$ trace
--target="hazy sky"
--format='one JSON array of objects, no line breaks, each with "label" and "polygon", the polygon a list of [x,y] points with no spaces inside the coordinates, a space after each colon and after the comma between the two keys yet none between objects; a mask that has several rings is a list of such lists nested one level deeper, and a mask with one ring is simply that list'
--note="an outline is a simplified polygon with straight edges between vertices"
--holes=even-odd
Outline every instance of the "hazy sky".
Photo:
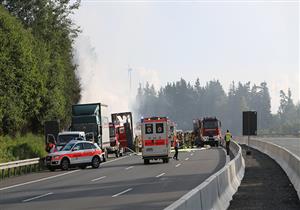
[{"label": "hazy sky", "polygon": [[82,102],[94,102],[98,101],[108,104],[113,112],[128,110],[129,98],[129,87],[128,66],[132,67],[132,97],[134,97],[139,81],[144,85],[147,80],[158,88],[168,82],[179,80],[181,77],[193,83],[198,76],[203,86],[208,80],[219,79],[227,92],[230,84],[233,80],[245,82],[250,81],[257,84],[266,80],[270,89],[272,100],[272,111],[277,112],[279,101],[279,91],[291,88],[294,100],[299,102],[299,22],[299,1],[284,1],[248,1],[244,0],[232,1],[179,1],[157,0],[152,1],[100,0],[82,0],[81,6],[74,16],[76,22],[83,31],[76,44],[76,54],[79,65],[79,72],[83,85],[83,95]]}]

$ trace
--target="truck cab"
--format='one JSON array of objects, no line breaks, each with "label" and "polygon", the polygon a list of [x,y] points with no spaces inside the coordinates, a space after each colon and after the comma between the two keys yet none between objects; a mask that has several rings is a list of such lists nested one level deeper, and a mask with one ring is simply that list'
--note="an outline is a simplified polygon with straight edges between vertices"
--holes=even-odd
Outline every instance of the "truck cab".
[{"label": "truck cab", "polygon": [[162,159],[164,163],[168,163],[171,156],[170,149],[171,151],[171,139],[169,135],[170,129],[169,122],[167,118],[165,117],[153,117],[149,118],[146,118],[141,120],[142,142],[142,156],[144,160],[144,164],[149,164],[150,160],[155,160]]},{"label": "truck cab", "polygon": [[207,117],[202,120],[201,133],[201,137],[204,143],[204,144],[208,144],[212,146],[217,146],[220,144],[222,136],[221,135],[221,122],[215,117]]}]

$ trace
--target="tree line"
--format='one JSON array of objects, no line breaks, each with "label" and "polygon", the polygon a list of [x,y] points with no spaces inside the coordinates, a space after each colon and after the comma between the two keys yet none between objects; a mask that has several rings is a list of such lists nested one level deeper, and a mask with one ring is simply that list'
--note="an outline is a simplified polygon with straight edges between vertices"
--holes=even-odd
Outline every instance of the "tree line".
[{"label": "tree line", "polygon": [[42,132],[43,124],[46,120],[57,119],[61,119],[62,126],[68,124],[70,117],[70,111],[71,104],[76,103],[80,100],[80,82],[76,75],[76,66],[73,61],[73,42],[80,30],[73,22],[70,16],[79,6],[79,2],[73,3],[69,0],[0,0],[0,108],[0,135],[14,135],[18,132],[24,133],[31,132],[35,133]]},{"label": "tree line", "polygon": [[295,104],[292,99],[292,94],[289,89],[287,93],[282,90],[280,92],[280,106],[276,114],[271,114],[271,100],[267,83],[263,82],[258,85],[248,82],[244,84],[240,82],[236,83],[232,81],[229,91],[226,93],[218,80],[209,81],[202,86],[198,78],[194,85],[182,79],[175,82],[169,83],[157,91],[154,86],[147,83],[144,87],[140,84],[137,92],[136,101],[137,107],[136,107],[138,118],[152,116],[166,116],[177,123],[177,129],[192,130],[193,123],[193,119],[197,119],[211,116],[215,116],[221,120],[223,129],[229,129],[236,135],[242,134],[242,111],[257,111],[258,123],[258,130],[259,134],[297,134],[300,130],[300,104]]}]

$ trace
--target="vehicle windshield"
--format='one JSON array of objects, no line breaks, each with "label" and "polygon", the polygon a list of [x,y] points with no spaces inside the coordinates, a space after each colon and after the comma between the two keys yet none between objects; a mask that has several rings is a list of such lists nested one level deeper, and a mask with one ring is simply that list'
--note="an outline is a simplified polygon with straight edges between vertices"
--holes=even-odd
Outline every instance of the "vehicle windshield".
[{"label": "vehicle windshield", "polygon": [[70,134],[68,135],[59,135],[58,140],[57,144],[58,143],[60,145],[67,144],[69,141],[78,139],[79,138],[78,134]]},{"label": "vehicle windshield", "polygon": [[218,121],[204,121],[203,123],[203,127],[206,129],[213,129],[218,128]]},{"label": "vehicle windshield", "polygon": [[61,151],[70,151],[73,147],[75,144],[76,143],[70,143],[66,145],[65,144],[65,148],[64,146]]}]

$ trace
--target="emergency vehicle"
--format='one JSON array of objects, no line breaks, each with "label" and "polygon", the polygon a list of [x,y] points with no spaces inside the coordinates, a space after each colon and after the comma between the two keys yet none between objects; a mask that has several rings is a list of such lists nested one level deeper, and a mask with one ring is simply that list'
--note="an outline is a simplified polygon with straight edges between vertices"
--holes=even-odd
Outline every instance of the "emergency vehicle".
[{"label": "emergency vehicle", "polygon": [[204,143],[204,144],[208,144],[212,146],[219,146],[221,141],[222,136],[221,131],[221,122],[215,117],[205,117],[207,118],[203,118],[201,125],[201,138]]},{"label": "emergency vehicle", "polygon": [[46,165],[49,170],[54,171],[59,168],[63,170],[67,170],[71,167],[79,166],[82,170],[88,166],[92,166],[92,168],[99,168],[100,164],[105,158],[105,152],[96,144],[91,142],[85,141],[80,141],[72,140],[63,147],[60,151],[48,154],[46,157]]},{"label": "emergency vehicle", "polygon": [[155,160],[162,159],[164,163],[168,163],[171,156],[171,139],[172,139],[170,131],[170,122],[167,117],[152,117],[150,118],[145,118],[141,120],[142,142],[142,156],[144,160],[144,164],[149,164],[151,160]]}]

